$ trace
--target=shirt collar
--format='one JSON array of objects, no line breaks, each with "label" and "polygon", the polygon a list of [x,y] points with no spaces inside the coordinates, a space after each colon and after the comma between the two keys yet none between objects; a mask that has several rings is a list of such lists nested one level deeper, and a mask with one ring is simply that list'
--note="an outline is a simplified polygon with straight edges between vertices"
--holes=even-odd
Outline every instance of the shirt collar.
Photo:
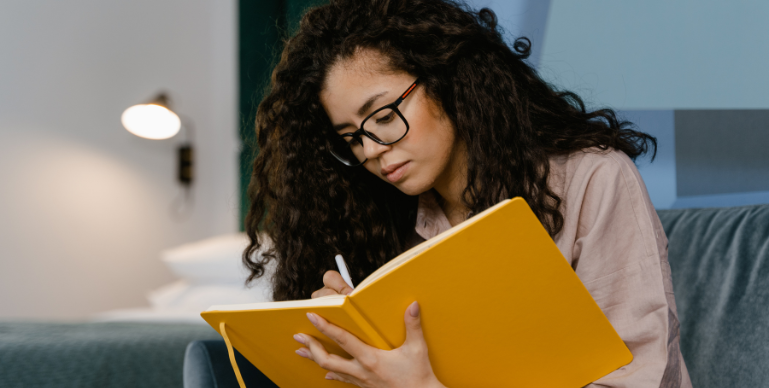
[{"label": "shirt collar", "polygon": [[419,195],[417,212],[416,231],[421,237],[427,240],[451,228],[451,225],[445,214],[438,203],[433,189]]}]

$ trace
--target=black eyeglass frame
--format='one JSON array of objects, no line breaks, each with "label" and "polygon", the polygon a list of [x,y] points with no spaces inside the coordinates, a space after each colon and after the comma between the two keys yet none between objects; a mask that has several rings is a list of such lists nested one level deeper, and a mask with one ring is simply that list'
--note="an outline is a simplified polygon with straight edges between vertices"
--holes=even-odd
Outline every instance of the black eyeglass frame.
[{"label": "black eyeglass frame", "polygon": [[[360,142],[362,147],[362,141],[360,137],[362,135],[381,145],[390,145],[396,143],[404,138],[408,134],[410,127],[408,122],[398,108],[399,105],[403,102],[419,83],[419,78],[417,78],[406,91],[393,102],[379,108],[366,117],[361,123],[361,126],[354,132],[346,133],[338,136],[344,137],[352,137],[353,139],[349,143],[356,141]],[[379,112],[386,109],[392,109],[403,121],[406,126],[406,130],[400,138],[391,142],[385,142],[373,135],[363,129],[367,120]],[[356,164],[352,164],[348,162],[342,157],[338,155],[333,151],[333,147],[328,148],[332,155],[343,164],[352,167],[356,167],[365,164],[368,159],[363,160]]]}]

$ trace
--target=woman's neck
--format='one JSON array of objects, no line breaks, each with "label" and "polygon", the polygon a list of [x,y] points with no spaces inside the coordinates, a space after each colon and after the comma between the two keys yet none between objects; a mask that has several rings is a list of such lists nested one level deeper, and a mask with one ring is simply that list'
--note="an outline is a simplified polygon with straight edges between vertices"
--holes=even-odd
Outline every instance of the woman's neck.
[{"label": "woman's neck", "polygon": [[442,202],[441,207],[449,222],[451,226],[455,226],[460,223],[467,219],[469,213],[469,209],[462,203],[456,204],[452,204],[446,201]]},{"label": "woman's neck", "polygon": [[466,219],[470,211],[465,204],[463,197],[464,190],[467,184],[467,168],[465,147],[461,145],[454,151],[442,180],[437,180],[434,189],[440,197],[438,202],[451,225],[454,226],[460,223]]}]

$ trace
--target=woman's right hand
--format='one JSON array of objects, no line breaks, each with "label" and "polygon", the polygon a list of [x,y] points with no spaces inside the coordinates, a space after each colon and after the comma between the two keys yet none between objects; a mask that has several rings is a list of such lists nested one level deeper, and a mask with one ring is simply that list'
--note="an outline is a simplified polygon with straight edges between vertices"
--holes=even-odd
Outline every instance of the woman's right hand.
[{"label": "woman's right hand", "polygon": [[331,295],[349,295],[353,290],[344,280],[338,271],[329,270],[324,274],[323,279],[324,287],[312,293],[311,298],[316,298]]}]

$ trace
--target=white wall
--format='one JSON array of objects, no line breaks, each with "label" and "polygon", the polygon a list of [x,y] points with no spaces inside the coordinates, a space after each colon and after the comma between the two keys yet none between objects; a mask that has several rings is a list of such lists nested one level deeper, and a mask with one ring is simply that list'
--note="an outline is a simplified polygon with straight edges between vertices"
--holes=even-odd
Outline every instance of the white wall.
[{"label": "white wall", "polygon": [[769,65],[769,2],[749,0],[715,1],[681,0],[677,1],[661,0],[629,1],[599,0],[552,0],[540,70],[554,83],[579,93],[594,105],[606,105],[619,109],[766,109],[769,105],[769,78],[765,75]]},{"label": "white wall", "polygon": [[[237,231],[237,165],[236,0],[144,0],[122,1],[82,0],[6,0],[0,3],[0,319],[84,319],[91,313],[117,308],[147,306],[145,293],[174,279],[158,259],[159,250],[208,236]],[[186,221],[174,221],[168,209],[181,190],[175,179],[175,148],[181,136],[162,141],[141,140],[122,129],[119,116],[126,107],[147,100],[161,89],[170,92],[175,110],[193,120],[196,131],[196,181],[193,189],[194,207]]]}]

